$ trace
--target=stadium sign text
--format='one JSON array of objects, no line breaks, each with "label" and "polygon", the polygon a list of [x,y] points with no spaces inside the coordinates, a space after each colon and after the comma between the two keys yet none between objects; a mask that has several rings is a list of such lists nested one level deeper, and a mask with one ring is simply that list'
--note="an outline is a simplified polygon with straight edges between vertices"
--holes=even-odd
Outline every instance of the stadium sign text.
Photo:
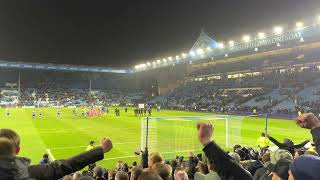
[{"label": "stadium sign text", "polygon": [[289,32],[285,34],[271,37],[264,39],[260,39],[254,40],[250,42],[246,43],[242,43],[230,48],[230,50],[234,52],[246,50],[251,49],[253,49],[257,47],[266,46],[282,42],[293,40],[299,40],[301,37],[301,32],[293,31],[294,32]]}]

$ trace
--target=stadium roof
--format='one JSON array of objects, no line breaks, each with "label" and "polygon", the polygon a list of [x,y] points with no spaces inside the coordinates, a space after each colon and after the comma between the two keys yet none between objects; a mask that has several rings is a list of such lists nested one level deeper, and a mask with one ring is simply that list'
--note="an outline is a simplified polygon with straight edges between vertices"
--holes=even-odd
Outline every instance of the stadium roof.
[{"label": "stadium roof", "polygon": [[201,33],[199,37],[189,52],[180,54],[163,59],[153,60],[143,64],[136,65],[134,69],[135,72],[144,71],[161,67],[184,63],[188,63],[199,62],[199,60],[206,60],[224,57],[228,58],[230,54],[236,53],[244,51],[250,51],[254,52],[259,51],[259,48],[267,46],[273,46],[281,48],[281,43],[284,43],[290,41],[304,42],[306,38],[315,36],[320,34],[320,16],[313,20],[306,25],[302,22],[296,22],[294,26],[290,28],[286,29],[281,26],[275,26],[272,31],[266,32],[259,32],[254,35],[250,36],[249,34],[243,35],[241,39],[237,41],[230,40],[227,44],[221,43],[223,42],[218,43],[209,36],[203,31]]},{"label": "stadium roof", "polygon": [[133,72],[129,69],[116,69],[105,67],[99,66],[83,66],[55,64],[50,64],[32,63],[16,62],[0,61],[0,68],[22,69],[44,70],[59,71],[79,72],[83,72],[102,73],[130,73]]}]

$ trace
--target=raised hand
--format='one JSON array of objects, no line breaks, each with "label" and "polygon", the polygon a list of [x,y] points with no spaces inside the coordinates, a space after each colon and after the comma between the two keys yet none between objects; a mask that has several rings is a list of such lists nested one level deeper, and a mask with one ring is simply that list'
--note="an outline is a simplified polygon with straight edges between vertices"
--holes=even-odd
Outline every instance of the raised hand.
[{"label": "raised hand", "polygon": [[104,138],[102,140],[101,138],[100,144],[102,148],[104,153],[109,152],[113,147],[112,141],[110,139]]},{"label": "raised hand", "polygon": [[296,119],[296,124],[301,127],[304,128],[309,129],[313,129],[319,127],[320,127],[320,120],[312,113],[307,113],[303,114]]},{"label": "raised hand", "polygon": [[198,134],[198,138],[200,142],[203,146],[205,146],[211,142],[211,138],[213,133],[213,128],[212,124],[208,123],[199,123],[197,124]]}]

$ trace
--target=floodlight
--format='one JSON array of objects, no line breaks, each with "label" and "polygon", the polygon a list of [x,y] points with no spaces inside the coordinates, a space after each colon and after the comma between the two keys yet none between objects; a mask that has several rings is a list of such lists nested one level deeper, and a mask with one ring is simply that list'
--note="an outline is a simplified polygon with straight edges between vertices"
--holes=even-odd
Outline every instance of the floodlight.
[{"label": "floodlight", "polygon": [[224,44],[222,43],[218,43],[218,47],[220,48],[224,48]]},{"label": "floodlight", "polygon": [[201,55],[202,54],[204,53],[203,49],[200,48],[196,50],[197,54]]},{"label": "floodlight", "polygon": [[229,40],[229,46],[232,47],[233,47],[235,43],[233,43],[235,42],[231,40],[230,42]]},{"label": "floodlight", "polygon": [[177,54],[176,59],[177,60],[181,59],[180,58]]},{"label": "floodlight", "polygon": [[185,58],[187,57],[187,54],[183,53],[182,52],[182,57]]},{"label": "floodlight", "polygon": [[152,64],[156,64],[156,61],[153,61]]},{"label": "floodlight", "polygon": [[282,34],[283,32],[283,28],[279,26],[275,26],[277,27],[274,27],[274,33],[278,35]]},{"label": "floodlight", "polygon": [[195,56],[195,52],[194,51],[190,51],[190,55],[193,56]]},{"label": "floodlight", "polygon": [[297,22],[296,24],[296,28],[300,29],[301,28],[304,26],[303,22]]},{"label": "floodlight", "polygon": [[225,54],[225,57],[228,57],[228,54]]},{"label": "floodlight", "polygon": [[258,35],[259,40],[260,39],[264,39],[266,37],[264,32],[259,32]]},{"label": "floodlight", "polygon": [[137,65],[136,64],[135,69],[139,69],[139,65]]},{"label": "floodlight", "polygon": [[157,63],[161,63],[161,60],[157,60]]},{"label": "floodlight", "polygon": [[168,57],[168,60],[171,61],[173,60],[172,57]]},{"label": "floodlight", "polygon": [[248,35],[244,35],[242,39],[243,39],[244,42],[249,42],[250,40],[250,36]]},{"label": "floodlight", "polygon": [[147,66],[151,66],[151,63],[149,62],[147,62]]},{"label": "floodlight", "polygon": [[167,62],[167,61],[164,57],[163,62]]}]

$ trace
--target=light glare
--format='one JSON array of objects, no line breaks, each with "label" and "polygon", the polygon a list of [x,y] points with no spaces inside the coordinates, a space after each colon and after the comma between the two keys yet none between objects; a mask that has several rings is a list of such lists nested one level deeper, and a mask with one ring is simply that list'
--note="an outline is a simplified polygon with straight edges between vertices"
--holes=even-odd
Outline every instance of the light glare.
[{"label": "light glare", "polygon": [[259,32],[258,35],[259,40],[260,39],[264,39],[265,37],[265,33],[263,32]]},{"label": "light glare", "polygon": [[302,28],[304,26],[303,22],[297,22],[296,25],[297,28]]},{"label": "light glare", "polygon": [[250,36],[248,35],[244,35],[242,39],[243,39],[244,42],[249,42],[250,40]]},{"label": "light glare", "polygon": [[274,27],[274,33],[278,35],[282,34],[283,32],[283,28],[279,26],[275,26],[277,27]]}]

